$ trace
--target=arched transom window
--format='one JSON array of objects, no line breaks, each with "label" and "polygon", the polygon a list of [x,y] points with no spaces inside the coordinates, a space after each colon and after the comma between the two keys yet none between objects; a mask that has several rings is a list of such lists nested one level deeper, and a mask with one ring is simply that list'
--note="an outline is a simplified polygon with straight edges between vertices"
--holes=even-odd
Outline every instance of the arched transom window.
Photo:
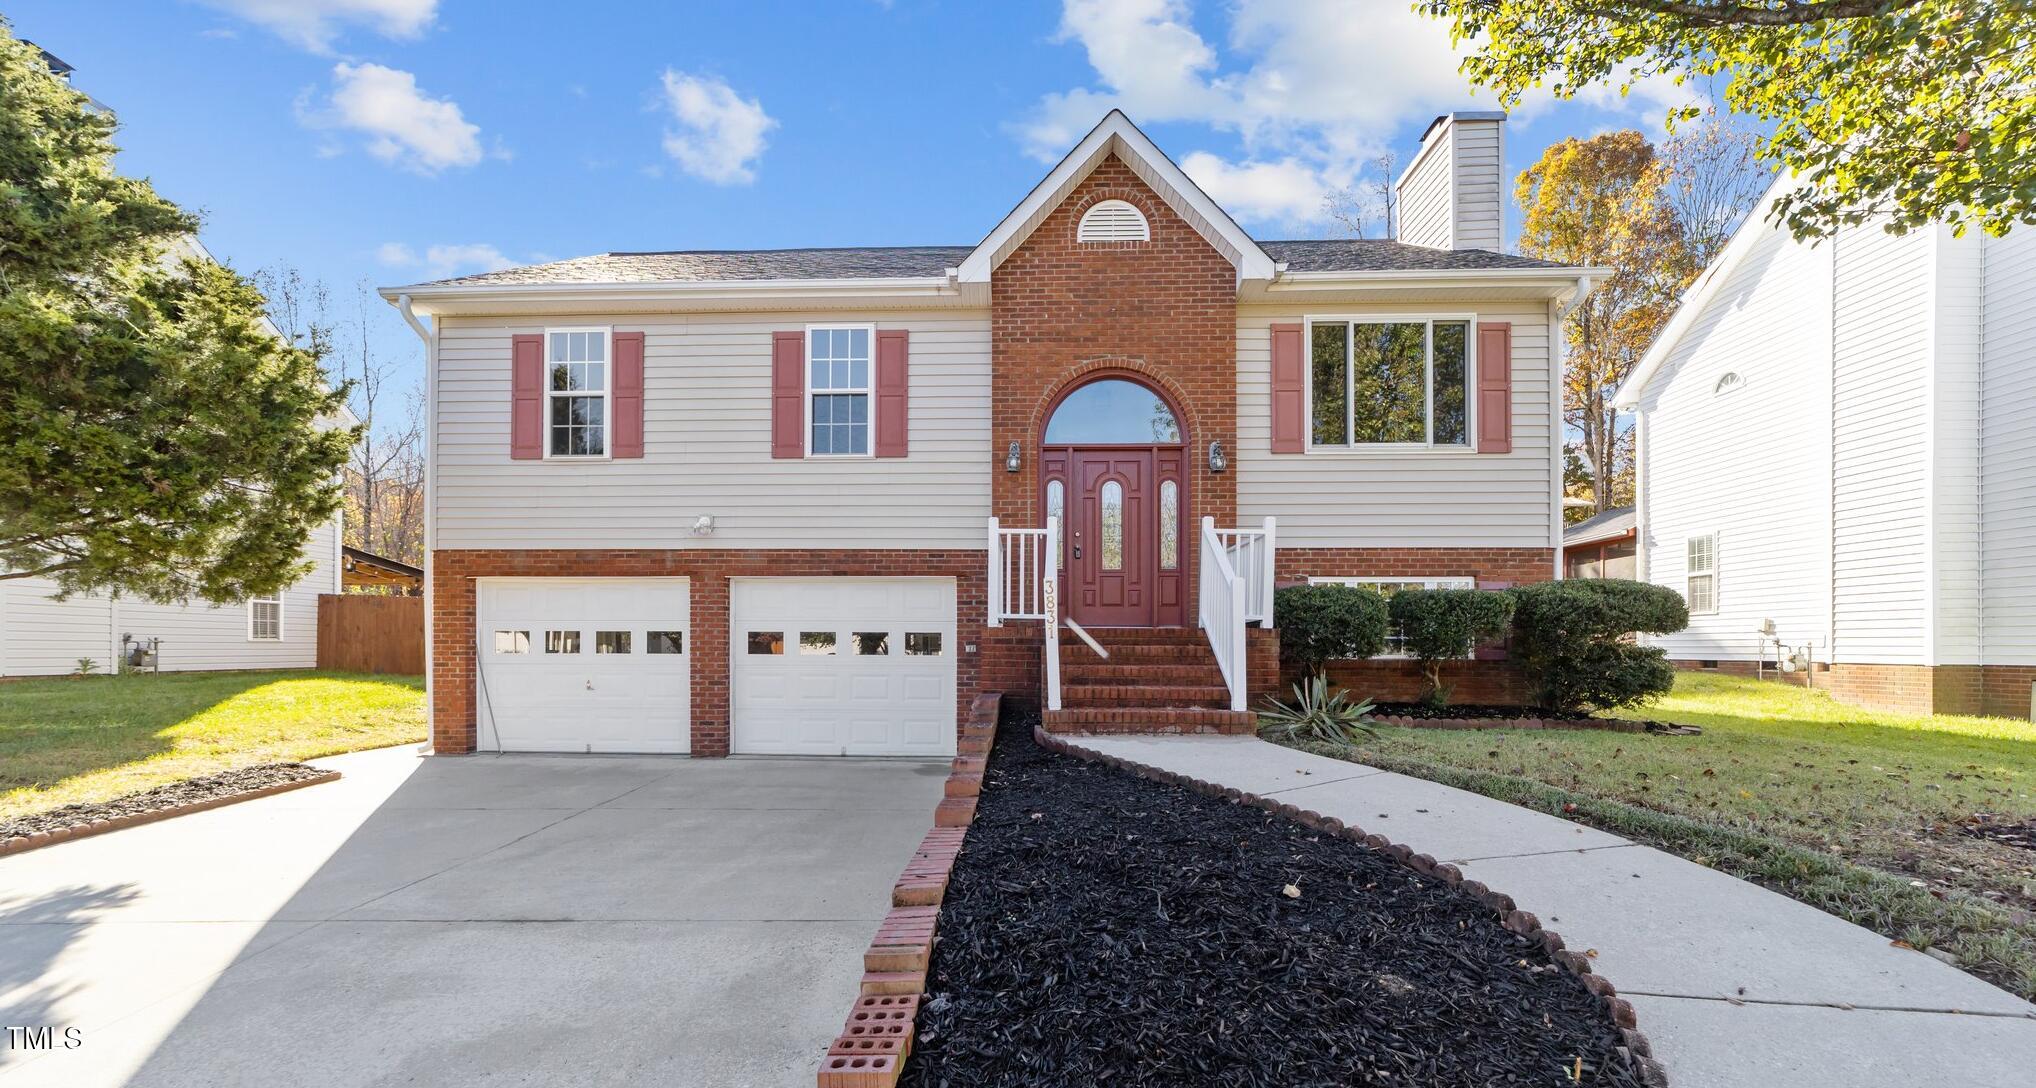
[{"label": "arched transom window", "polygon": [[1044,442],[1048,445],[1126,444],[1140,445],[1177,443],[1182,440],[1180,426],[1171,408],[1154,391],[1132,380],[1103,379],[1081,386],[1062,401],[1047,424]]},{"label": "arched transom window", "polygon": [[1123,200],[1110,199],[1099,202],[1086,210],[1079,223],[1077,241],[1082,243],[1105,242],[1142,242],[1150,239],[1149,224],[1137,207]]}]

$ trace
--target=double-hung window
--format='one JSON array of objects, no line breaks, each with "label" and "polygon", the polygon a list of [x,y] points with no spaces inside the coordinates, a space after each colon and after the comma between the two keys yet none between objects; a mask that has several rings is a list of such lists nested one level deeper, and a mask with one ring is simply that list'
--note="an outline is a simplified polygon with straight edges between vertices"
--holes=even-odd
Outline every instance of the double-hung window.
[{"label": "double-hung window", "polygon": [[[1402,589],[1476,589],[1476,579],[1464,577],[1413,578],[1312,577],[1308,581],[1317,584],[1335,584],[1370,590],[1388,599]],[[1407,657],[1404,631],[1395,623],[1388,628],[1386,649],[1378,657]]]},{"label": "double-hung window", "polygon": [[609,331],[605,329],[547,329],[545,369],[547,435],[546,457],[606,457],[610,405],[609,388]]},{"label": "double-hung window", "polygon": [[1717,612],[1717,539],[1715,533],[1687,538],[1686,590],[1685,594],[1688,610],[1694,614],[1709,614]]},{"label": "double-hung window", "polygon": [[871,453],[872,349],[874,326],[811,327],[808,331],[808,454],[816,456],[867,456]]},{"label": "double-hung window", "polygon": [[283,603],[280,593],[262,597],[249,598],[248,603],[248,640],[253,641],[282,641]]},{"label": "double-hung window", "polygon": [[1471,431],[1468,385],[1472,371],[1472,318],[1466,317],[1399,319],[1377,318],[1315,318],[1308,321],[1309,353],[1310,445],[1316,449],[1400,445],[1468,448]]}]

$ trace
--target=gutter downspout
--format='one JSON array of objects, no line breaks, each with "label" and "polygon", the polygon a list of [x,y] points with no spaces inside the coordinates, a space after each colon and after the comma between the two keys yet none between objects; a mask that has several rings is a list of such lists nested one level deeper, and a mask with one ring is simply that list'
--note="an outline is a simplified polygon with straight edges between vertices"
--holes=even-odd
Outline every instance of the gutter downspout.
[{"label": "gutter downspout", "polygon": [[436,453],[437,320],[427,327],[414,312],[411,295],[401,294],[394,303],[405,322],[420,339],[426,352],[424,384],[426,396],[425,428],[426,458],[423,558],[424,582],[424,609],[425,685],[427,713],[427,748],[435,753],[435,724],[432,720],[435,690],[434,611],[435,598],[433,573],[435,546]]},{"label": "gutter downspout", "polygon": [[[1560,581],[1564,574],[1563,545],[1562,481],[1564,440],[1563,421],[1563,394],[1565,387],[1567,350],[1566,319],[1589,294],[1593,285],[1591,275],[1578,275],[1574,291],[1567,300],[1559,300],[1552,306],[1551,341],[1552,380],[1550,401],[1551,545],[1554,555],[1552,577]],[[1600,510],[1604,508],[1605,496],[1598,496]],[[1640,523],[1636,513],[1636,531]]]}]

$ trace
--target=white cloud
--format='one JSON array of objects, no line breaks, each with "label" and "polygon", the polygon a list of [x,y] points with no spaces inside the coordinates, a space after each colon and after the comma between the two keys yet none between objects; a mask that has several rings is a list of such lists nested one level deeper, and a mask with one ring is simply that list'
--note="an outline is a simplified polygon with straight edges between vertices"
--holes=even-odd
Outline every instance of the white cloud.
[{"label": "white cloud", "polygon": [[[1220,51],[1196,29],[1188,0],[1064,0],[1058,40],[1081,45],[1095,74],[1095,85],[1049,93],[1012,129],[1028,153],[1044,162],[1054,162],[1111,107],[1123,108],[1138,123],[1192,122],[1237,135],[1244,153],[1234,161],[1198,151],[1190,174],[1238,217],[1296,224],[1324,219],[1320,196],[1351,184],[1402,127],[1454,109],[1492,107],[1492,95],[1474,88],[1458,70],[1464,53],[1451,43],[1447,23],[1420,15],[1405,3],[1378,1],[1356,6],[1345,0],[1237,0],[1225,9],[1229,29]],[[1690,100],[1693,92],[1658,79],[1644,81],[1622,100],[1615,87],[1593,88],[1579,98],[1594,108],[1620,112],[1661,109]],[[1553,99],[1539,91],[1517,113],[1543,109]]]},{"label": "white cloud", "polygon": [[1196,151],[1181,160],[1182,169],[1217,203],[1240,219],[1269,223],[1300,224],[1320,219],[1324,211],[1324,202],[1333,188],[1320,171],[1292,157],[1274,161],[1248,161],[1234,164],[1208,152]]},{"label": "white cloud", "polygon": [[300,119],[315,127],[347,129],[366,136],[365,149],[378,159],[426,174],[435,174],[448,167],[473,166],[484,157],[479,128],[465,119],[459,106],[449,99],[431,98],[419,89],[412,73],[373,64],[341,63],[334,66],[334,87],[328,103],[316,109],[300,103]]},{"label": "white cloud", "polygon": [[523,263],[509,257],[494,245],[486,243],[436,244],[429,246],[421,255],[410,245],[399,242],[384,242],[376,250],[378,262],[391,267],[420,269],[429,278],[444,278],[452,276],[499,270]]},{"label": "white cloud", "polygon": [[367,25],[386,37],[407,39],[417,37],[435,21],[438,0],[199,0],[210,7],[233,14],[261,26],[295,44],[318,53],[329,53],[344,24]]},{"label": "white cloud", "polygon": [[767,134],[779,124],[768,115],[758,99],[742,99],[724,80],[668,70],[662,76],[665,104],[678,126],[667,130],[663,143],[664,150],[688,173],[718,185],[747,184],[755,181],[755,167],[767,145]]}]

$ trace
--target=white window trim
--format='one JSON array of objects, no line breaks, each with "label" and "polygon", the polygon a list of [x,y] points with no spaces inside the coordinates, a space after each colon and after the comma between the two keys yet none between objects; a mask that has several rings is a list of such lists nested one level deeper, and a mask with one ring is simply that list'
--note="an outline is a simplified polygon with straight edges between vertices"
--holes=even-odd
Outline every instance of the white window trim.
[{"label": "white window trim", "polygon": [[[1365,586],[1381,584],[1389,584],[1404,588],[1435,589],[1477,589],[1477,578],[1470,576],[1399,577],[1338,576],[1309,576],[1307,580],[1310,584],[1333,584],[1351,586]],[[1413,654],[1387,652],[1374,655],[1373,660],[1413,660]]]},{"label": "white window trim", "polygon": [[[544,461],[578,462],[612,460],[613,433],[612,425],[614,362],[611,326],[562,326],[544,328],[543,333],[542,369],[540,377],[543,400],[541,427]],[[553,333],[600,333],[603,339],[603,365],[604,383],[601,390],[603,450],[600,454],[553,454],[552,449],[552,424],[551,405],[554,398],[592,395],[594,390],[556,391],[551,388],[550,372],[553,361],[549,354]]]},{"label": "white window trim", "polygon": [[[808,459],[825,460],[848,459],[874,459],[877,444],[875,380],[877,376],[877,330],[875,323],[820,323],[806,325],[802,354],[802,384],[803,388],[802,415],[802,456]],[[812,381],[812,334],[819,330],[867,330],[870,354],[864,388],[815,390]],[[869,429],[865,452],[816,454],[812,449],[812,430],[814,423],[812,399],[815,394],[854,394],[859,392],[867,396],[866,424]]]},{"label": "white window trim", "polygon": [[[251,597],[246,602],[246,640],[250,642],[285,642],[285,620],[287,607],[283,593],[279,592],[267,597]],[[255,634],[255,604],[273,602],[276,606],[276,635],[272,637],[260,637]]]},{"label": "white window trim", "polygon": [[[1477,417],[1477,314],[1471,313],[1362,314],[1332,314],[1306,315],[1303,326],[1304,422],[1308,453],[1330,455],[1369,455],[1389,451],[1416,451],[1449,455],[1476,454]],[[1426,440],[1421,442],[1384,442],[1317,444],[1314,438],[1313,370],[1312,347],[1315,324],[1380,324],[1424,322],[1424,387]],[[1464,367],[1465,437],[1464,443],[1439,444],[1434,441],[1433,324],[1438,322],[1467,324]],[[1346,434],[1354,434],[1355,398],[1346,398]],[[1354,357],[1354,337],[1346,337],[1346,376],[1350,371]]]},{"label": "white window trim", "polygon": [[[1721,596],[1720,557],[1720,535],[1714,532],[1686,537],[1684,551],[1685,575],[1684,597],[1687,605],[1691,604],[1690,582],[1692,578],[1708,576],[1710,580],[1710,607],[1699,610],[1692,605],[1689,609],[1691,615],[1718,615]],[[1689,565],[1690,545],[1703,538],[1710,541],[1710,563],[1708,569],[1700,571],[1692,570]]]}]

